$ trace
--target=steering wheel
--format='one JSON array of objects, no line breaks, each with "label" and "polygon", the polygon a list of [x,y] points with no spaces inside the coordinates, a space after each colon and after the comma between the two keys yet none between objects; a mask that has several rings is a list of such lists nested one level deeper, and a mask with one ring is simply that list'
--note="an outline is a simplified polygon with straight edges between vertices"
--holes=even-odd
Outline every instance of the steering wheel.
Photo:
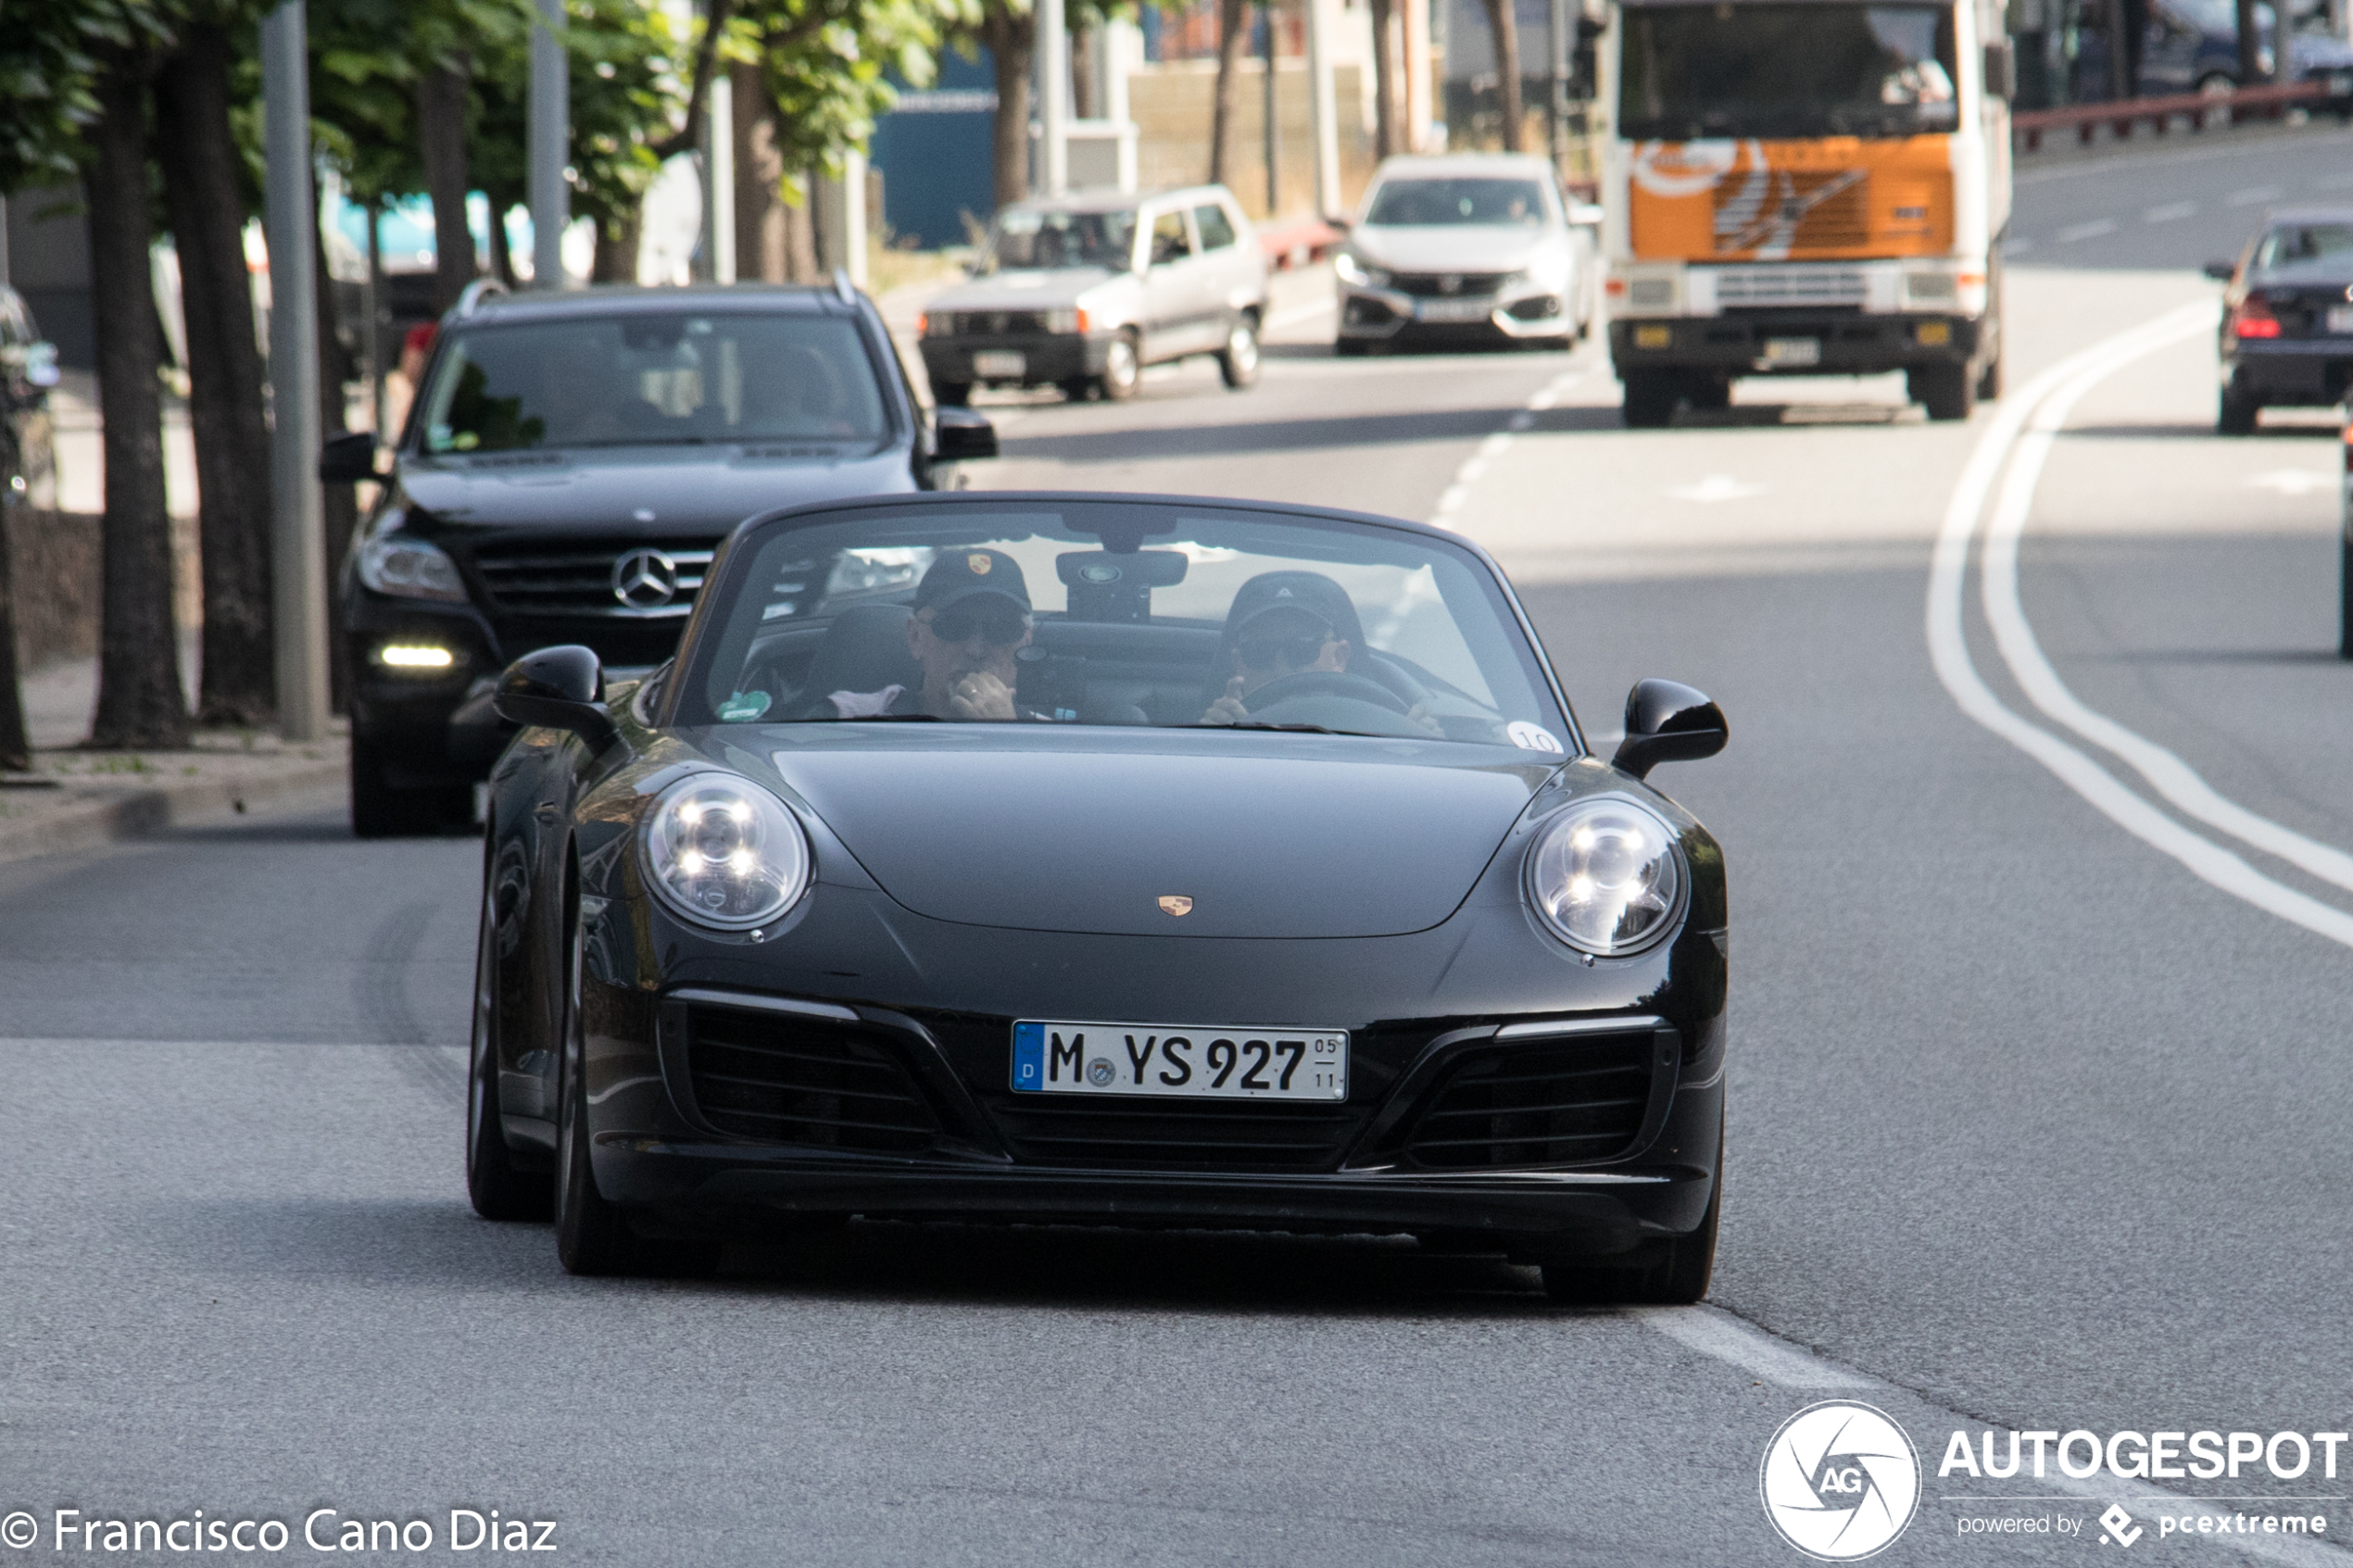
[{"label": "steering wheel", "polygon": [[1252,717],[1268,722],[1319,722],[1315,710],[1337,700],[1370,705],[1393,715],[1403,716],[1410,710],[1405,703],[1378,681],[1343,671],[1306,671],[1272,679],[1243,698],[1243,705]]}]

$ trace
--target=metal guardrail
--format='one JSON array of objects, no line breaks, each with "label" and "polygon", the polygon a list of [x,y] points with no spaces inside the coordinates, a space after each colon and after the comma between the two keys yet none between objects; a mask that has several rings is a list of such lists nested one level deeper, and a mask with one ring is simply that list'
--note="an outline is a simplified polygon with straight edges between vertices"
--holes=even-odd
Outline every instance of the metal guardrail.
[{"label": "metal guardrail", "polygon": [[2226,95],[2194,94],[2149,97],[2017,113],[2012,116],[2013,144],[2025,153],[2039,150],[2045,133],[2073,130],[2080,144],[2091,144],[2101,126],[2108,126],[2115,140],[2130,139],[2137,126],[2146,122],[2157,135],[2166,134],[2175,118],[2186,118],[2191,132],[2204,131],[2209,117],[2230,126],[2254,119],[2281,118],[2291,108],[2330,101],[2330,90],[2324,82],[2309,82],[2248,87]]}]

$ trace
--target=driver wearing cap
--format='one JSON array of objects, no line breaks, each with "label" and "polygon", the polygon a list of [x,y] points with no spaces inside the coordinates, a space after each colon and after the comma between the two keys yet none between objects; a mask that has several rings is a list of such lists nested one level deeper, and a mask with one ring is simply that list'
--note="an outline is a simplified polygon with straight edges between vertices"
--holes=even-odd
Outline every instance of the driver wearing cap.
[{"label": "driver wearing cap", "polygon": [[890,686],[874,694],[837,693],[832,699],[843,717],[928,715],[952,721],[1044,721],[1047,715],[1015,707],[1016,656],[1032,639],[1031,601],[1019,563],[1004,553],[988,548],[957,548],[942,551],[920,581],[906,631],[910,653],[922,671],[921,687]]},{"label": "driver wearing cap", "polygon": [[1201,723],[1233,724],[1251,721],[1247,698],[1276,680],[1310,671],[1345,672],[1365,641],[1357,613],[1346,592],[1328,577],[1308,571],[1265,572],[1246,582],[1237,593],[1227,618],[1219,667],[1231,671],[1224,689],[1202,714]]}]

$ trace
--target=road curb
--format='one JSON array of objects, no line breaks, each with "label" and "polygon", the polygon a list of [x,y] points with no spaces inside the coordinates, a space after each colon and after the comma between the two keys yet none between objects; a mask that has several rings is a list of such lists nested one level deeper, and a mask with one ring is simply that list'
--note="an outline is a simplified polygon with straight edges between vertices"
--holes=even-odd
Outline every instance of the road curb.
[{"label": "road curb", "polygon": [[236,776],[179,780],[130,789],[63,787],[56,791],[8,790],[0,794],[0,803],[15,809],[22,818],[0,818],[0,863],[80,850],[119,841],[152,835],[196,818],[239,813],[296,795],[341,786],[346,779],[346,762],[339,756]]}]

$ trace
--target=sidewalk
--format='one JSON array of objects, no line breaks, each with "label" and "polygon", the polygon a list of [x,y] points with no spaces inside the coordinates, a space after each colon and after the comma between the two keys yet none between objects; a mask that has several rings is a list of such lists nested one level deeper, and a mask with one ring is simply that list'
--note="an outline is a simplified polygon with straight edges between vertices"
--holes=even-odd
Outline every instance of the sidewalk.
[{"label": "sidewalk", "polygon": [[248,809],[290,797],[340,790],[347,774],[347,741],[341,733],[315,745],[291,746],[273,734],[199,731],[188,750],[122,752],[38,749],[29,774],[0,774],[0,863],[73,850],[156,833],[187,820]]}]

